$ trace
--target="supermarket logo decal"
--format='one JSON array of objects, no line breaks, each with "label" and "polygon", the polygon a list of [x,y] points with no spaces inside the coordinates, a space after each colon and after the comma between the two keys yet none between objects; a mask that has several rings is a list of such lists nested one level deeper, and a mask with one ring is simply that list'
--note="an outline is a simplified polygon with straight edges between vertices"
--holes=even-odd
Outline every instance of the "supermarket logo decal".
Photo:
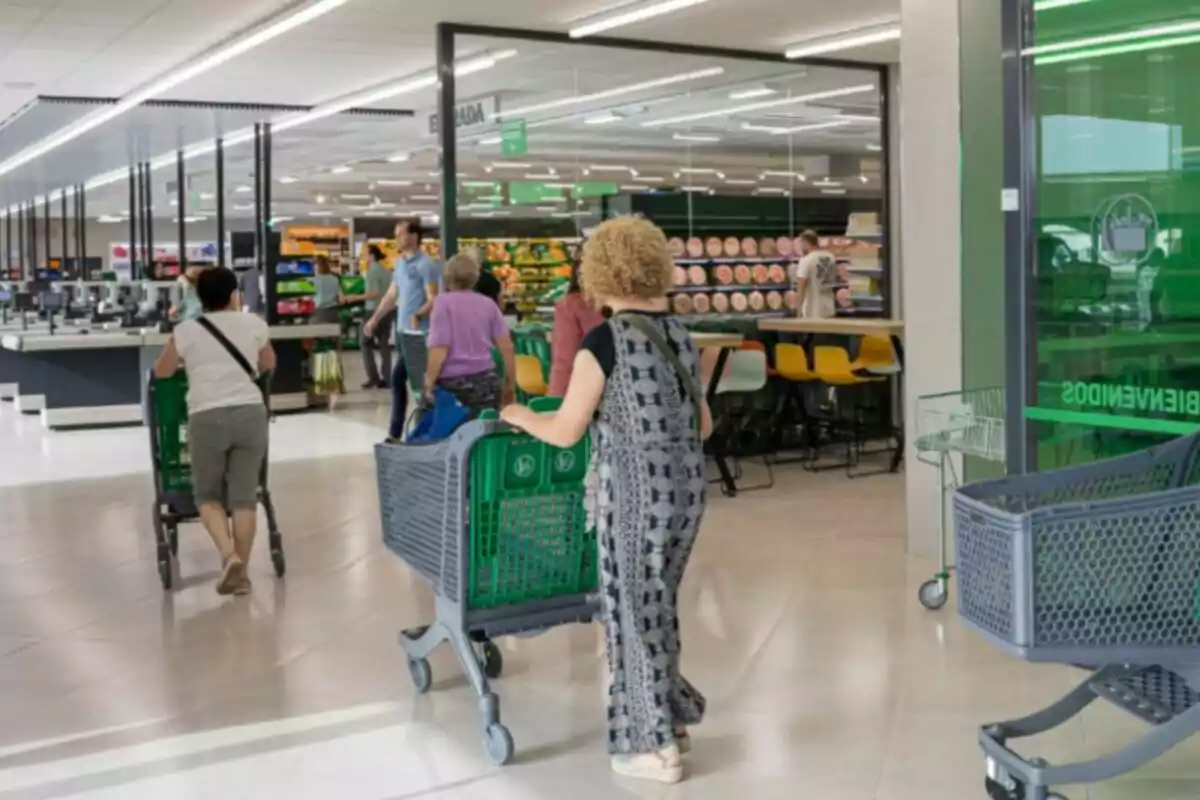
[{"label": "supermarket logo decal", "polygon": [[536,459],[531,455],[525,454],[518,457],[514,463],[514,473],[519,478],[527,478],[533,475],[536,469]]},{"label": "supermarket logo decal", "polygon": [[557,454],[555,461],[555,467],[557,472],[568,472],[574,468],[575,462],[575,456],[573,452],[569,451],[564,451]]},{"label": "supermarket logo decal", "polygon": [[1061,399],[1064,404],[1111,410],[1170,414],[1188,416],[1200,416],[1200,391],[1168,387],[1138,386],[1127,384],[1092,383],[1086,382],[1069,382],[1062,385]]}]

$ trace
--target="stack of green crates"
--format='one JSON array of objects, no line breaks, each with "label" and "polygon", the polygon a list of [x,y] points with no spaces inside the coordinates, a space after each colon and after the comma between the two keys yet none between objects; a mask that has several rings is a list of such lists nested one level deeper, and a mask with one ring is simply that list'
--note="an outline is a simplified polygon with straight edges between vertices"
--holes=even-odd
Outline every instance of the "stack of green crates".
[{"label": "stack of green crates", "polygon": [[[468,582],[467,597],[469,608],[492,608],[597,591],[597,562],[595,533],[588,528],[584,504],[584,480],[588,467],[589,443],[586,438],[568,450],[549,446],[523,433],[505,432],[485,436],[473,446],[470,457]],[[550,410],[552,405],[536,405],[537,410]]]},{"label": "stack of green crates", "polygon": [[158,451],[158,467],[161,472],[163,491],[191,494],[192,486],[188,437],[187,384],[186,374],[181,371],[174,376],[164,379],[155,379],[153,398],[154,406],[154,423],[157,429]]}]

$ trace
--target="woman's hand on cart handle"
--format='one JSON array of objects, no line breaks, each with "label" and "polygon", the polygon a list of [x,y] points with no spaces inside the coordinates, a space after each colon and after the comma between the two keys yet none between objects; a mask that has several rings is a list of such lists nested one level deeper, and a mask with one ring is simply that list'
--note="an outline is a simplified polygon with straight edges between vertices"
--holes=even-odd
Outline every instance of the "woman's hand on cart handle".
[{"label": "woman's hand on cart handle", "polygon": [[505,405],[501,412],[500,417],[502,421],[506,423],[522,430],[526,430],[530,420],[536,413],[524,406],[515,403]]}]

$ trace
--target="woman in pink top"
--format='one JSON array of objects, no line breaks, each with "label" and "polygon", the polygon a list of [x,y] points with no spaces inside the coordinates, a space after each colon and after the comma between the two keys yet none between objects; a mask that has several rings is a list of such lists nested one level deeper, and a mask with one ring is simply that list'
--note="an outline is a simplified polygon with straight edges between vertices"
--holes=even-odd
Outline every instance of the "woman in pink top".
[{"label": "woman in pink top", "polygon": [[[424,394],[428,398],[436,385],[448,391],[474,414],[512,402],[515,397],[515,352],[513,343],[499,307],[488,296],[472,291],[480,275],[480,265],[470,256],[458,254],[447,262],[444,273],[445,291],[437,296],[433,306],[427,340],[428,360],[424,383]],[[503,359],[505,374],[502,388],[492,355],[493,346],[498,349]]]},{"label": "woman in pink top", "polygon": [[589,305],[580,288],[578,278],[578,264],[572,268],[571,282],[566,296],[555,304],[555,309],[551,345],[552,360],[549,395],[555,397],[563,397],[569,384],[575,359],[585,335],[599,325],[605,322],[604,316]]}]

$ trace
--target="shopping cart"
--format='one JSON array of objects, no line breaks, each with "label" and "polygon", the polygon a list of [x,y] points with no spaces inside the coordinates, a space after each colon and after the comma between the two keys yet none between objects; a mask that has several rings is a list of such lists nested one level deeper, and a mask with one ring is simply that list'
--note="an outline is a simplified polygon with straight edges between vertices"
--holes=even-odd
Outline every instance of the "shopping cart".
[{"label": "shopping cart", "polygon": [[[193,496],[188,441],[187,385],[186,374],[180,370],[172,378],[160,379],[149,374],[146,411],[150,435],[151,460],[155,492],[152,517],[156,541],[158,569],[163,588],[168,591],[172,588],[178,551],[178,529],[180,524],[198,519],[199,515]],[[270,555],[276,575],[283,578],[286,568],[281,538],[268,485],[268,459],[264,457],[259,483],[259,499],[267,518]],[[265,402],[269,400],[268,375],[259,378]]]},{"label": "shopping cart", "polygon": [[[464,426],[444,441],[423,445],[380,444],[376,453],[384,544],[429,583],[435,592],[435,619],[430,625],[401,632],[399,640],[408,657],[409,671],[419,694],[430,690],[433,675],[426,656],[444,641],[452,646],[480,703],[483,738],[486,753],[496,765],[510,761],[515,747],[510,733],[501,722],[499,701],[487,681],[502,674],[502,653],[492,641],[499,636],[536,632],[561,624],[592,621],[596,610],[597,564],[595,536],[586,523],[583,480],[587,469],[588,445],[586,440],[569,449],[556,449],[500,424],[491,411]],[[549,411],[553,403],[535,408]]]},{"label": "shopping cart", "polygon": [[935,610],[942,608],[947,601],[949,578],[953,568],[948,564],[946,526],[946,489],[959,487],[959,479],[953,455],[960,454],[1002,463],[1005,459],[1004,391],[1002,386],[982,389],[927,395],[918,398],[916,409],[917,438],[915,442],[919,461],[938,467],[938,543],[940,566],[939,573],[919,587],[918,599],[925,608]]},{"label": "shopping cart", "polygon": [[[1027,661],[1086,665],[1091,674],[1063,699],[1025,718],[982,726],[978,739],[987,757],[986,789],[994,800],[1048,800],[1052,787],[1106,780],[1142,766],[1200,729],[1200,458],[1200,433],[1120,458],[1047,473],[1011,477],[968,485],[955,493],[954,508],[958,554],[958,606],[961,619],[995,645]],[[1067,722],[1099,697],[1110,701],[1153,726],[1149,734],[1118,752],[1086,762],[1061,766],[1019,756],[1008,747],[1009,740],[1040,734]]]}]

